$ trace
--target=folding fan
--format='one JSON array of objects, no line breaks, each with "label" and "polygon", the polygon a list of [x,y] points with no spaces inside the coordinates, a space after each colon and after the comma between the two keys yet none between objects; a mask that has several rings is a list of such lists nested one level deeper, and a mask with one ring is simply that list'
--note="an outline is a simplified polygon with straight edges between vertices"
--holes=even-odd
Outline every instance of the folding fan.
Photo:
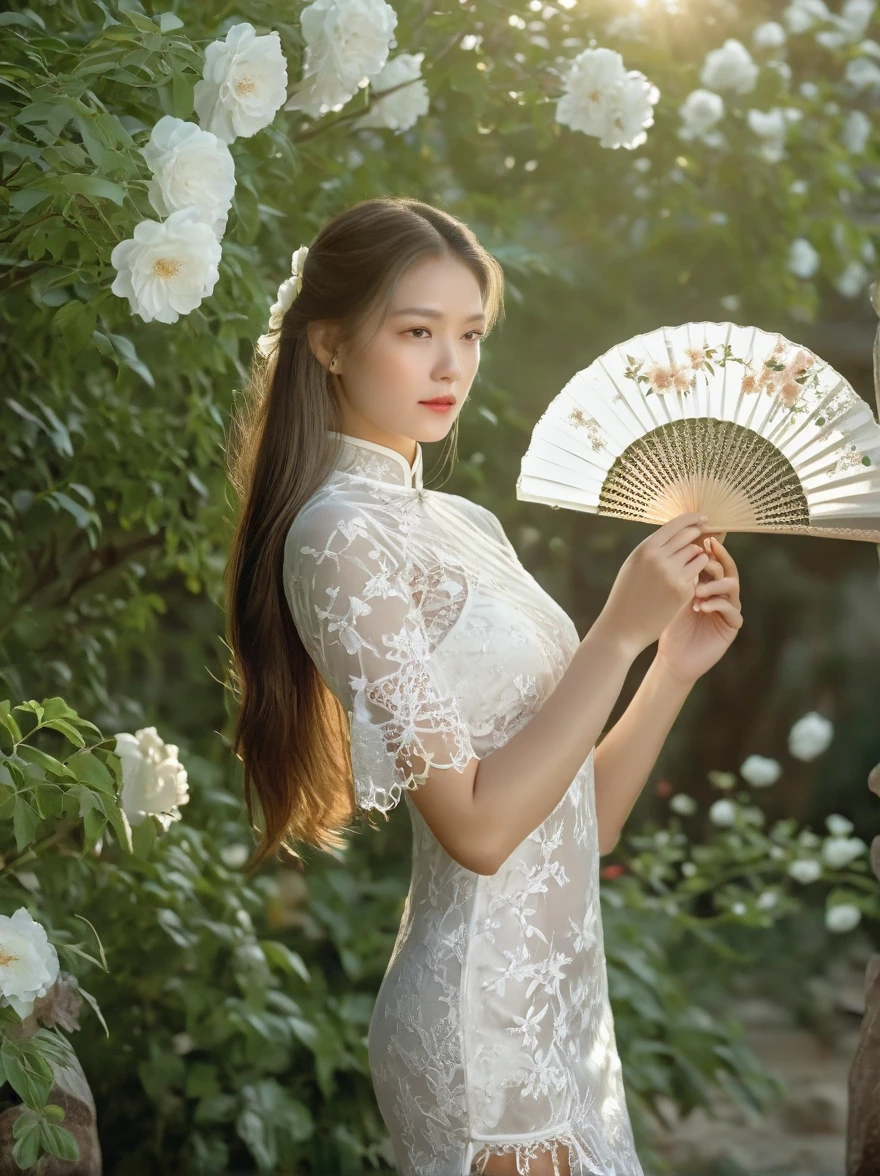
[{"label": "folding fan", "polygon": [[576,373],[550,403],[534,427],[516,485],[517,499],[659,525],[683,512],[698,511],[708,517],[707,531],[813,535],[880,542],[880,429],[868,405],[832,367],[807,349],[776,334],[728,323],[701,322],[661,328],[619,344]]}]

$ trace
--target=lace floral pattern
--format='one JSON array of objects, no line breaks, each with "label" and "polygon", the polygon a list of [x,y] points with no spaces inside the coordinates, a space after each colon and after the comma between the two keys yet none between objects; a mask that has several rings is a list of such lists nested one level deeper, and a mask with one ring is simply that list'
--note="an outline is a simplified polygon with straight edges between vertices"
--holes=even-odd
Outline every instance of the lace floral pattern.
[{"label": "lace floral pattern", "polygon": [[552,691],[579,645],[571,620],[523,567],[495,515],[463,497],[424,490],[420,448],[413,466],[393,451],[343,434],[340,461],[291,526],[285,551],[284,587],[297,629],[322,678],[342,701],[349,717],[357,805],[387,811],[405,799],[413,831],[412,875],[398,935],[377,999],[368,1035],[371,1075],[401,1176],[465,1176],[483,1171],[491,1154],[513,1154],[518,1172],[529,1174],[538,1155],[557,1167],[566,1154],[572,1176],[643,1176],[632,1138],[608,997],[599,896],[599,856],[592,751],[554,810],[490,877],[470,872],[445,853],[411,799],[411,789],[425,785],[431,765],[462,769],[472,757],[488,757],[526,723]]}]

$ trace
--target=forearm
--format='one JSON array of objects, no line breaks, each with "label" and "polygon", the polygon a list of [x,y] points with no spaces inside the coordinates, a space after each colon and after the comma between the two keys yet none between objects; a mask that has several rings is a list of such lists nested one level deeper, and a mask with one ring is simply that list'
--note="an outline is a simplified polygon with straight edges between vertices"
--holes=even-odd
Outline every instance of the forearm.
[{"label": "forearm", "polygon": [[560,801],[603,730],[635,656],[626,650],[600,619],[586,635],[552,693],[518,733],[480,762],[473,786],[473,824],[491,840],[491,859],[500,863],[547,818]]},{"label": "forearm", "polygon": [[597,747],[594,754],[595,796],[600,852],[609,853],[618,841],[622,828],[645,784],[671,728],[693,686],[693,682],[684,682],[668,674],[655,658],[626,711]]}]

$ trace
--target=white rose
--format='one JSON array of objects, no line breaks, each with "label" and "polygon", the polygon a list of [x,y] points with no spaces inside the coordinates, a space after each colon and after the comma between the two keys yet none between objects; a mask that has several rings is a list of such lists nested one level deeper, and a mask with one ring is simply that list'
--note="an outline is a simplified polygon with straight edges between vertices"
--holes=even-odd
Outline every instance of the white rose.
[{"label": "white rose", "polygon": [[731,826],[735,823],[736,817],[736,805],[731,801],[724,799],[720,799],[712,804],[709,810],[709,817],[715,824],[722,827]]},{"label": "white rose", "polygon": [[812,28],[818,23],[832,19],[824,0],[794,0],[783,13],[783,18],[789,31],[796,34],[805,32]]},{"label": "white rose", "polygon": [[202,130],[194,124],[166,114],[154,125],[148,145],[141,151],[154,177],[148,184],[148,197],[156,212],[163,217],[174,211],[191,206],[196,207],[219,240],[224,234],[235,188],[234,161],[227,145],[210,132]]},{"label": "white rose", "polygon": [[752,39],[755,48],[778,48],[786,43],[787,37],[785,28],[776,21],[767,21],[758,26],[754,31]]},{"label": "white rose", "polygon": [[679,793],[670,798],[669,805],[672,810],[681,815],[690,815],[697,811],[697,804],[693,797],[687,794]]},{"label": "white rose", "polygon": [[788,738],[788,746],[791,755],[803,761],[811,761],[827,749],[833,737],[833,724],[825,717],[814,711],[803,715],[791,728]]},{"label": "white rose", "polygon": [[[370,127],[391,129],[399,132],[409,129],[423,115],[427,113],[430,102],[426,84],[421,78],[421,64],[425,56],[424,51],[414,55],[403,53],[390,60],[370,82],[373,100],[370,110],[353,124],[355,129]],[[395,90],[384,98],[382,92]]]},{"label": "white rose", "polygon": [[786,82],[790,82],[793,76],[791,67],[787,61],[774,59],[767,62],[767,67],[778,73],[781,78]]},{"label": "white rose", "polygon": [[729,90],[739,93],[748,93],[755,89],[759,73],[759,68],[744,45],[734,38],[728,38],[722,47],[711,51],[707,55],[700,76],[701,83],[709,90]]},{"label": "white rose", "polygon": [[826,819],[826,827],[831,835],[835,837],[847,837],[854,829],[853,823],[846,818],[839,814],[830,814]]},{"label": "white rose", "polygon": [[820,255],[807,239],[801,237],[792,241],[790,246],[788,264],[789,270],[799,278],[809,278],[818,270],[820,263]]},{"label": "white rose", "polygon": [[765,112],[752,108],[747,111],[747,122],[749,127],[761,141],[760,153],[766,161],[772,163],[779,162],[785,155],[785,141],[787,130],[787,122],[785,112],[777,107]]},{"label": "white rose", "polygon": [[821,875],[822,871],[821,864],[817,861],[813,859],[795,859],[788,866],[788,874],[803,884],[808,884],[818,879]]},{"label": "white rose", "polygon": [[740,775],[750,784],[755,787],[769,787],[777,781],[782,771],[780,764],[774,759],[755,754],[747,757],[740,768]]},{"label": "white rose", "polygon": [[839,903],[826,908],[825,922],[828,929],[833,932],[846,932],[857,926],[861,919],[861,910],[853,904]]},{"label": "white rose", "polygon": [[387,61],[398,19],[396,12],[385,0],[316,0],[301,11],[301,24],[306,48],[302,81],[284,109],[298,109],[315,119],[328,112],[340,110],[358,90],[383,69]]},{"label": "white rose", "polygon": [[175,324],[181,314],[187,314],[200,304],[203,298],[210,295],[219,277],[218,267],[221,255],[221,245],[211,227],[203,221],[197,208],[189,207],[174,212],[162,223],[151,220],[143,220],[134,228],[133,237],[116,244],[109,259],[118,272],[110,288],[115,295],[128,298],[133,312],[139,314],[146,323],[155,320]]},{"label": "white rose", "polygon": [[23,1020],[31,1014],[36,999],[45,996],[56,981],[59,971],[59,963],[56,949],[49,943],[45,928],[33,919],[25,907],[20,907],[10,916],[0,915],[0,993],[5,1003],[13,1008]]},{"label": "white rose", "polygon": [[564,94],[558,101],[555,117],[558,122],[589,135],[600,137],[605,133],[612,97],[616,89],[625,79],[626,71],[621,54],[611,49],[602,47],[583,50],[574,58],[563,80]]},{"label": "white rose", "polygon": [[823,859],[830,868],[843,868],[868,849],[867,845],[861,838],[831,837],[825,842],[822,852]]},{"label": "white rose", "polygon": [[231,868],[240,868],[248,860],[249,852],[246,845],[239,843],[235,843],[231,845],[220,848],[220,855],[221,859],[225,865]]},{"label": "white rose", "polygon": [[847,81],[858,89],[873,89],[880,85],[880,69],[867,55],[853,59],[848,62],[845,69],[845,77]]},{"label": "white rose", "polygon": [[820,32],[815,39],[829,49],[837,49],[857,42],[863,37],[867,30],[876,7],[876,0],[846,0],[839,15],[832,15],[831,19],[836,27],[832,30]]},{"label": "white rose", "polygon": [[844,297],[852,298],[862,293],[870,277],[869,272],[861,261],[856,260],[849,263],[836,279],[834,283],[835,287]]},{"label": "white rose", "polygon": [[717,124],[724,115],[725,110],[723,98],[714,92],[703,89],[696,89],[690,93],[680,108],[679,113],[683,124],[678,133],[683,140],[703,137],[708,130]]},{"label": "white rose", "polygon": [[178,806],[189,801],[187,772],[178,759],[178,746],[162,742],[153,726],[136,731],[135,735],[121,733],[116,735],[116,754],[120,757],[123,779],[121,801],[123,809],[131,824],[139,824],[150,815],[155,815],[166,831],[172,822],[181,818]]},{"label": "white rose", "polygon": [[642,145],[647,139],[646,129],[654,124],[653,106],[659,101],[660,90],[638,71],[629,71],[626,78],[614,91],[609,99],[608,124],[600,140],[600,146],[613,149],[622,147],[630,150]]},{"label": "white rose", "polygon": [[653,124],[653,107],[660,98],[659,90],[639,71],[627,71],[620,53],[606,48],[584,49],[571,63],[563,82],[564,93],[557,104],[556,118],[559,123],[598,138],[602,147],[632,149],[644,143],[647,137],[645,129]]},{"label": "white rose", "polygon": [[286,97],[287,85],[286,61],[281,49],[279,34],[275,31],[257,36],[251,23],[243,22],[230,27],[224,40],[215,40],[205,51],[203,77],[194,87],[194,107],[203,128],[229,144],[238,137],[249,137],[271,123]]}]

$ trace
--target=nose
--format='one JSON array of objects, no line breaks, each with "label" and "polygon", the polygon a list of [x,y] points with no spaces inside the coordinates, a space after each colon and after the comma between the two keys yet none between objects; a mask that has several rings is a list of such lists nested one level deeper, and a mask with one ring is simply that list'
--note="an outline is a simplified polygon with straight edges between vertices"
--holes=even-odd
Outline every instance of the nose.
[{"label": "nose", "polygon": [[454,381],[458,380],[462,374],[462,368],[458,356],[457,351],[454,344],[449,344],[444,347],[438,366],[439,368],[438,374],[440,378],[448,378]]}]

